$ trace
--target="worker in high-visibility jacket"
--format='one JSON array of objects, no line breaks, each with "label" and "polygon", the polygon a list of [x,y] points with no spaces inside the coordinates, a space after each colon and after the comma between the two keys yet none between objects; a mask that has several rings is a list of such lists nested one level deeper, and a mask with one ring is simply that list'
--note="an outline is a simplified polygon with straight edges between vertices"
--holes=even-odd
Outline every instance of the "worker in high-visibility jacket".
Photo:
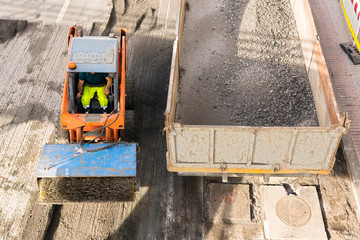
[{"label": "worker in high-visibility jacket", "polygon": [[85,72],[83,73],[79,73],[78,92],[77,97],[81,98],[81,102],[83,106],[85,113],[89,113],[90,109],[90,102],[96,92],[103,113],[107,113],[108,99],[107,95],[110,94],[110,88],[113,80],[108,73],[103,73]]}]

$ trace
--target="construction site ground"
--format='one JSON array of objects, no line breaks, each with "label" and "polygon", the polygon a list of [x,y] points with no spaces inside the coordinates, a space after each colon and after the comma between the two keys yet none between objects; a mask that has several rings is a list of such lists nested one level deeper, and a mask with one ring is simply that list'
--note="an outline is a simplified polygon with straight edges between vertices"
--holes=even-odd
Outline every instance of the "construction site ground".
[{"label": "construction site ground", "polygon": [[[166,139],[162,134],[173,43],[178,1],[157,0],[91,1],[82,0],[0,1],[0,79],[1,83],[0,116],[0,239],[287,239],[360,239],[360,225],[357,218],[358,208],[356,203],[357,175],[358,159],[356,153],[358,114],[354,106],[359,102],[359,92],[355,87],[360,81],[354,73],[358,71],[341,51],[336,41],[350,38],[342,16],[340,3],[336,0],[310,0],[312,9],[341,110],[349,110],[355,129],[343,142],[343,150],[339,150],[333,171],[327,176],[272,177],[266,182],[262,176],[244,176],[240,178],[229,178],[229,183],[222,183],[220,178],[179,176],[166,170]],[[67,51],[66,37],[69,27],[75,25],[82,26],[85,35],[105,35],[111,32],[119,32],[121,26],[128,30],[128,77],[136,81],[136,135],[140,148],[139,157],[141,164],[141,186],[133,202],[79,203],[60,205],[41,204],[37,201],[38,189],[36,179],[36,168],[44,144],[55,142],[55,130],[58,123]],[[306,214],[298,222],[293,219],[298,213],[280,207],[275,209],[273,202],[296,194],[303,198]],[[276,216],[282,216],[282,222],[274,226]],[[188,11],[202,11],[195,9],[188,3]],[[353,105],[345,104],[351,98]],[[244,5],[251,1],[241,0]]]}]

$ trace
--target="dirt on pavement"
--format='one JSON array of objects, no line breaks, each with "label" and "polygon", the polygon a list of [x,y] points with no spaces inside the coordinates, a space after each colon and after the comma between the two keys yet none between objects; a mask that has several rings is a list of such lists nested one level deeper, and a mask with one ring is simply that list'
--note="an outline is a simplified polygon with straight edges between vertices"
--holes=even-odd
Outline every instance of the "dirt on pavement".
[{"label": "dirt on pavement", "polygon": [[8,20],[0,19],[0,43],[4,43],[8,40],[16,36],[16,34],[21,32],[25,30],[27,28],[28,22],[25,20]]}]

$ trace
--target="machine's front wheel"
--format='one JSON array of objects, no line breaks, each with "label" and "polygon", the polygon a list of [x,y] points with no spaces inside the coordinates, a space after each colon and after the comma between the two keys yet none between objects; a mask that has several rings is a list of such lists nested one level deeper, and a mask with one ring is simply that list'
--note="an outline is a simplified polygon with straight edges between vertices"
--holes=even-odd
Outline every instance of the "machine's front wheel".
[{"label": "machine's front wheel", "polygon": [[65,144],[69,143],[69,130],[65,129],[62,129],[61,126],[60,117],[56,124],[55,131],[55,143],[58,144]]},{"label": "machine's front wheel", "polygon": [[121,132],[121,139],[122,141],[133,142],[135,141],[135,111],[133,110],[126,110],[125,113],[125,129],[122,129]]},{"label": "machine's front wheel", "polygon": [[126,110],[134,110],[135,100],[135,82],[134,80],[126,79],[125,91],[126,97],[125,102],[125,106]]}]

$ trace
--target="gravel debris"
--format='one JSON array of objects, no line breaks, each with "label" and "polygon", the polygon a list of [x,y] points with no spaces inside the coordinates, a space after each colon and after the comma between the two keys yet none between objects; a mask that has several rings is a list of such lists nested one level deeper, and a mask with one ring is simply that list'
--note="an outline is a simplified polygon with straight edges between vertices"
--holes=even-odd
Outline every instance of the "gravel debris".
[{"label": "gravel debris", "polygon": [[81,177],[77,178],[73,177],[66,177],[62,178],[43,178],[39,179],[40,197],[41,202],[60,204],[70,202],[91,202],[114,201],[129,201],[133,200],[135,179],[130,177]]},{"label": "gravel debris", "polygon": [[190,9],[199,9],[191,5],[207,6],[202,13],[189,10],[185,13],[185,19],[180,62],[181,67],[177,109],[177,121],[186,124],[192,124],[256,126],[318,126],[315,106],[301,48],[295,21],[289,0],[211,1],[202,0],[197,2],[189,1]]}]

